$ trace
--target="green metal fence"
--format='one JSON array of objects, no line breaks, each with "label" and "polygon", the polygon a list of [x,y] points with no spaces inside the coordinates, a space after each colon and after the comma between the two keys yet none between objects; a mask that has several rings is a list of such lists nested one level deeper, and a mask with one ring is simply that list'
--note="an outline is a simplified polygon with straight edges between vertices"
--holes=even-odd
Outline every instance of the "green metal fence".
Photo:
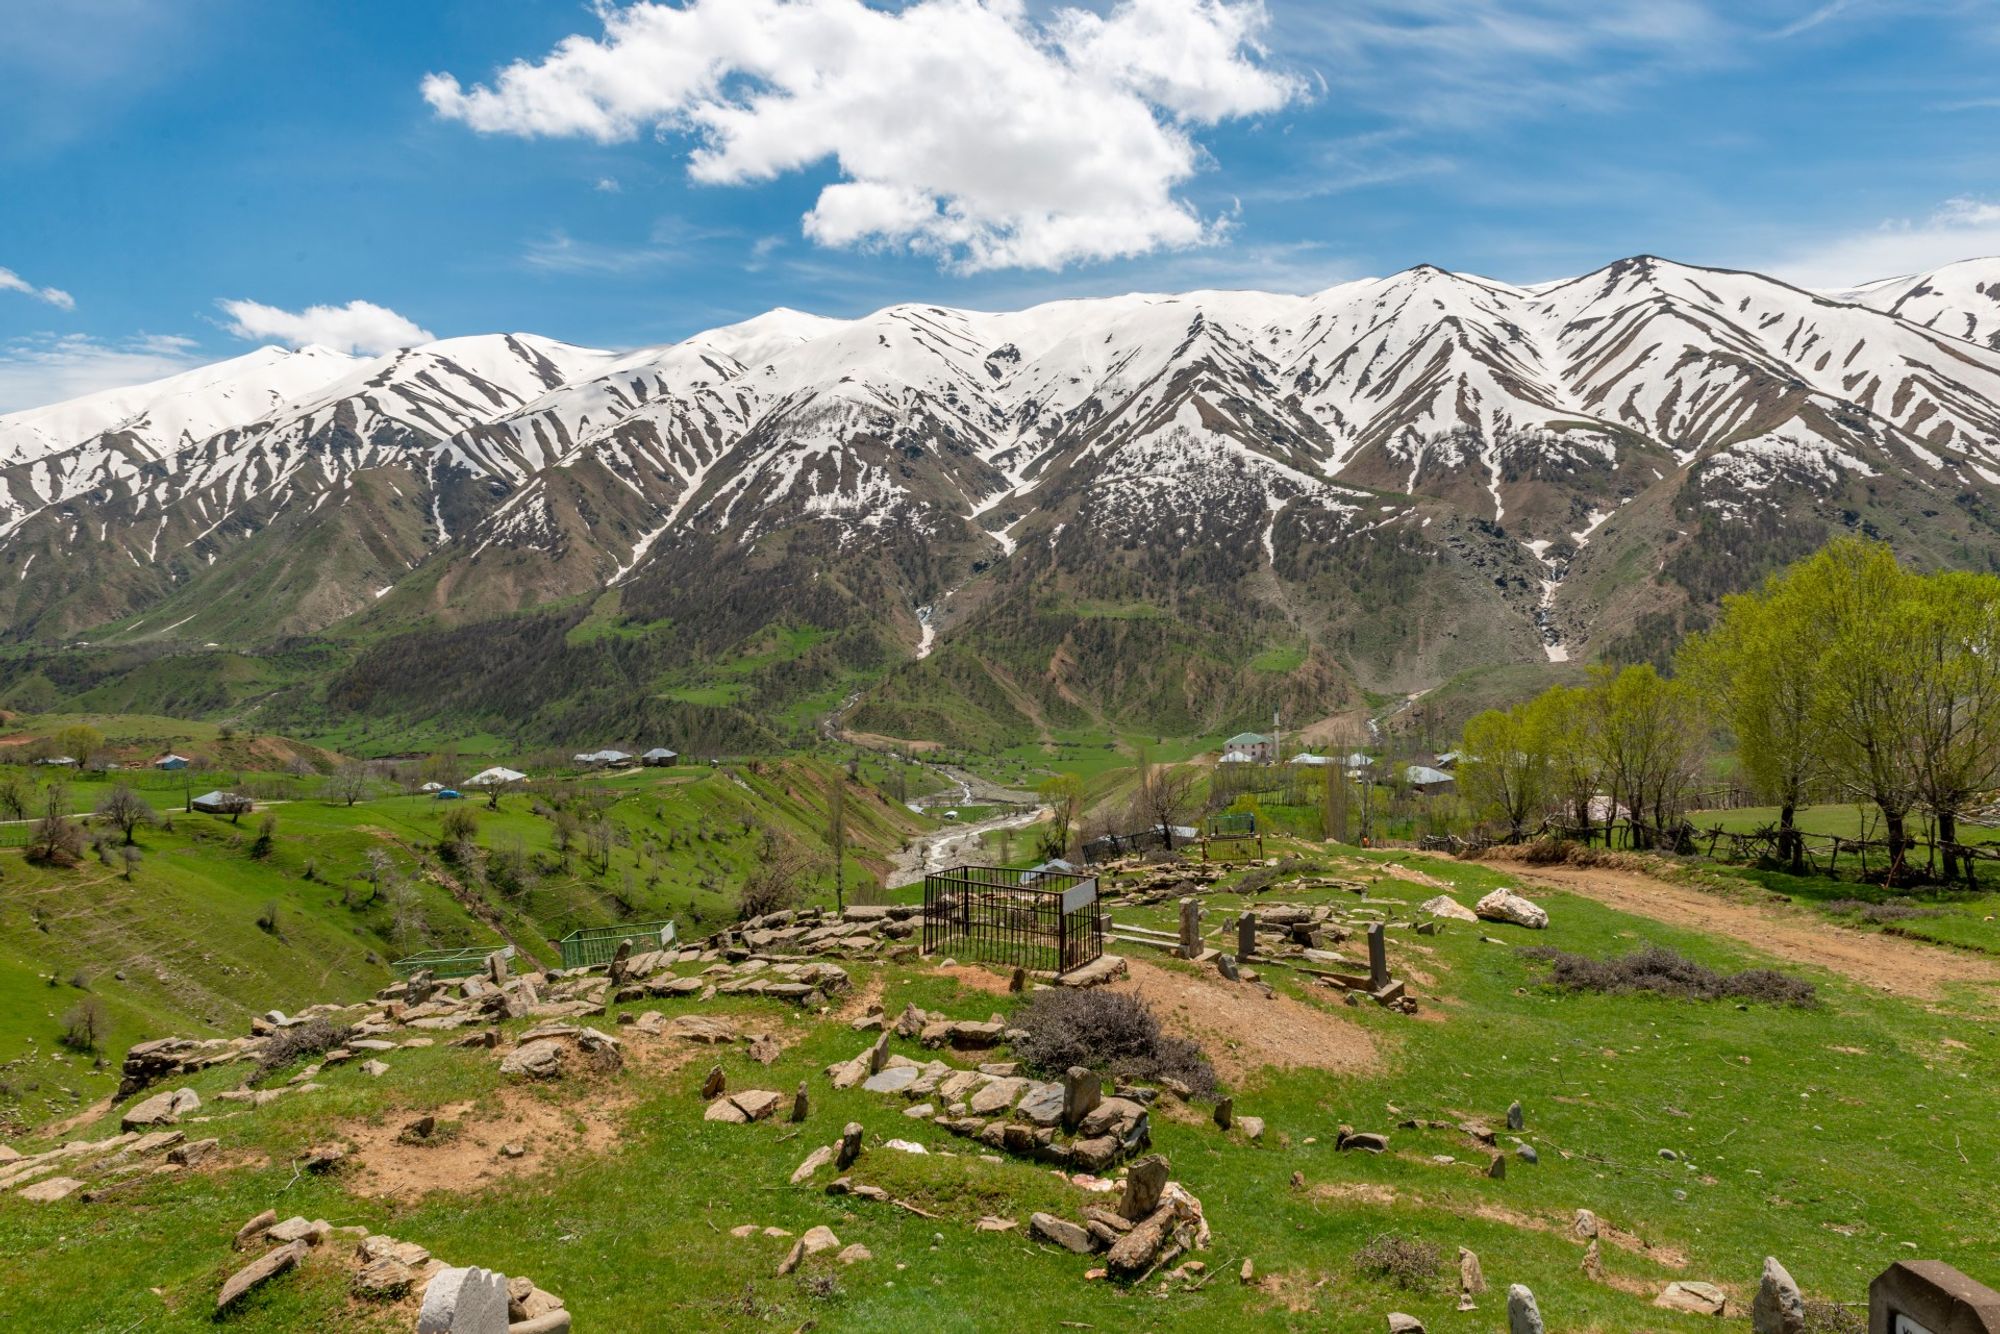
[{"label": "green metal fence", "polygon": [[609,963],[621,943],[630,940],[634,954],[667,946],[675,940],[675,926],[671,920],[578,929],[563,937],[559,943],[565,968],[570,969]]},{"label": "green metal fence", "polygon": [[391,968],[406,980],[421,971],[429,970],[436,979],[462,978],[484,971],[487,957],[497,951],[510,958],[514,956],[513,946],[499,947],[478,947],[424,951],[392,962]]}]

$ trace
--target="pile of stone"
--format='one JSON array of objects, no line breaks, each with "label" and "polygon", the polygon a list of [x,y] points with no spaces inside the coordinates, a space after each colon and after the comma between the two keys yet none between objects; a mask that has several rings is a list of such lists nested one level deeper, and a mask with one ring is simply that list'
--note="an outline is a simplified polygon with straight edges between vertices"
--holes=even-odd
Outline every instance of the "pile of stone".
[{"label": "pile of stone", "polygon": [[1080,1067],[1072,1068],[1060,1083],[1023,1077],[1016,1062],[996,1062],[965,1069],[937,1059],[923,1064],[887,1050],[886,1032],[873,1047],[852,1059],[826,1068],[835,1088],[861,1087],[865,1091],[902,1097],[911,1104],[904,1113],[914,1119],[928,1119],[950,1133],[1014,1155],[1098,1173],[1151,1145],[1148,1103],[1158,1091],[1128,1088],[1106,1099],[1098,1075]]},{"label": "pile of stone", "polygon": [[222,1315],[250,1292],[315,1257],[351,1269],[349,1288],[356,1298],[389,1304],[423,1293],[416,1328],[429,1334],[560,1334],[572,1326],[562,1300],[523,1276],[510,1278],[481,1269],[448,1267],[422,1246],[357,1226],[336,1228],[324,1221],[294,1217],[279,1222],[275,1211],[268,1210],[245,1223],[234,1239],[235,1250],[263,1249],[257,1257],[230,1277],[218,1294],[216,1313]]},{"label": "pile of stone", "polygon": [[712,935],[703,944],[705,949],[721,951],[724,957],[744,958],[756,955],[774,959],[832,956],[855,959],[884,954],[897,956],[915,953],[915,946],[908,943],[921,932],[921,905],[853,905],[837,913],[817,908],[787,909],[758,917]]},{"label": "pile of stone", "polygon": [[1092,1273],[1137,1281],[1192,1249],[1205,1249],[1212,1238],[1199,1200],[1169,1178],[1170,1166],[1165,1156],[1151,1155],[1131,1164],[1117,1208],[1085,1207],[1081,1223],[1039,1211],[1030,1217],[1030,1235],[1081,1255],[1105,1253],[1106,1269]]},{"label": "pile of stone", "polygon": [[543,1023],[518,1036],[512,1050],[500,1060],[501,1074],[541,1081],[560,1079],[582,1061],[598,1073],[612,1073],[623,1067],[621,1039],[595,1028],[558,1023]]},{"label": "pile of stone", "polygon": [[110,1195],[121,1186],[154,1175],[180,1172],[199,1165],[217,1150],[221,1142],[213,1137],[190,1141],[181,1129],[130,1130],[102,1140],[73,1141],[39,1154],[25,1155],[0,1145],[0,1194],[12,1193],[24,1201],[47,1203],[75,1196],[87,1202]]}]

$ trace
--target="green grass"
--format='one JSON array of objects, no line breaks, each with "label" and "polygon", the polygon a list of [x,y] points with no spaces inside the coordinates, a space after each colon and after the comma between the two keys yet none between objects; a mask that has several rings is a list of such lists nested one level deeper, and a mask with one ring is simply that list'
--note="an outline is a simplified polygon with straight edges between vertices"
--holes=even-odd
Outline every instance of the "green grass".
[{"label": "green grass", "polygon": [[1310,645],[1303,642],[1295,645],[1272,647],[1252,658],[1249,665],[1253,670],[1266,673],[1282,674],[1294,671],[1304,664],[1309,655]]},{"label": "green grass", "polygon": [[[815,1108],[802,1136],[781,1123],[738,1128],[703,1122],[693,1087],[710,1054],[661,1077],[627,1069],[613,1089],[532,1091],[564,1116],[607,1116],[619,1132],[613,1148],[526,1179],[395,1203],[359,1196],[343,1178],[293,1177],[297,1151],[361,1121],[392,1125],[424,1108],[471,1102],[470,1118],[503,1114],[492,1056],[435,1049],[390,1053],[391,1076],[371,1082],[350,1066],[326,1072],[323,1091],[208,1124],[247,1163],[235,1170],[144,1182],[118,1205],[0,1203],[0,1285],[21,1328],[204,1328],[215,1289],[234,1265],[228,1235],[261,1207],[383,1228],[459,1262],[527,1274],[566,1299],[582,1328],[944,1329],[1087,1327],[1379,1331],[1385,1310],[1407,1310],[1436,1328],[1489,1327],[1513,1281],[1532,1286],[1553,1329],[1696,1331],[1713,1322],[1651,1309],[1646,1297],[1584,1280],[1564,1225],[1579,1206],[1660,1249],[1652,1256],[1606,1246],[1606,1269],[1649,1294],[1677,1277],[1717,1280],[1746,1301],[1763,1255],[1778,1254],[1808,1291],[1853,1302],[1887,1263],[1916,1253],[1990,1273],[1996,1152],[1986,1131],[2000,1111],[1992,997],[1957,996],[1930,1008],[1818,976],[1823,1004],[1810,1011],[1553,993],[1511,948],[1481,943],[1482,934],[1606,955],[1651,940],[1725,969],[1763,962],[1754,952],[1612,912],[1576,895],[1548,894],[1549,933],[1454,928],[1431,940],[1396,935],[1393,954],[1434,980],[1418,987],[1429,1019],[1342,1007],[1275,967],[1267,978],[1374,1039],[1382,1058],[1374,1073],[1256,1070],[1235,1082],[1237,1111],[1267,1118],[1263,1145],[1222,1136],[1201,1116],[1156,1115],[1155,1144],[1207,1209],[1215,1281],[1162,1299],[1082,1276],[1096,1262],[969,1226],[981,1213],[1076,1212],[1084,1198],[1031,1162],[986,1162],[932,1126],[900,1117],[898,1101],[829,1089],[819,1069],[862,1048],[864,1037],[764,1001],[720,999],[709,1008],[793,1041],[769,1070],[731,1049],[719,1056],[733,1088],[810,1086]],[[1479,1252],[1492,1287],[1473,1323],[1461,1322],[1448,1289],[1412,1295],[1357,1274],[1351,1257],[1371,1236],[1390,1231]],[[336,1270],[314,1267],[251,1298],[229,1324],[244,1331],[365,1323],[345,1305]],[[1512,1162],[1503,1181],[1432,1162],[1434,1154],[1484,1161],[1456,1132],[1397,1130],[1401,1117],[1500,1119],[1518,1097],[1542,1163]],[[871,1147],[852,1173],[939,1217],[784,1185],[792,1165],[851,1118],[865,1124]],[[801,1231],[823,1223],[876,1258],[838,1272],[838,1292],[822,1297],[774,1272],[788,1242],[726,1235],[741,1222]],[[909,1002],[973,1018],[1014,1003],[901,964],[879,972],[890,1013]],[[1411,901],[1438,892],[1375,868],[1410,855],[1339,852],[1338,873],[1382,876],[1369,895]],[[1488,867],[1420,862],[1467,897],[1508,879]],[[1391,1155],[1340,1154],[1332,1144],[1339,1123],[1390,1133]],[[217,1069],[193,1082],[211,1098],[241,1073]],[[1274,1287],[1244,1287],[1234,1273],[1245,1257]],[[881,1148],[890,1135],[927,1145],[922,1159]],[[1235,905],[1225,893],[1207,901],[1218,919]],[[1164,926],[1164,909],[1134,915]]]}]

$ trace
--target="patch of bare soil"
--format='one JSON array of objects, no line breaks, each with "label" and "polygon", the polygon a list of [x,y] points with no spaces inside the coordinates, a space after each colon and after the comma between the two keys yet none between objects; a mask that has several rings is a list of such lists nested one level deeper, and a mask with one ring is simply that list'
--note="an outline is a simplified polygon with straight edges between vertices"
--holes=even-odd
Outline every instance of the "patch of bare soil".
[{"label": "patch of bare soil", "polygon": [[[566,1088],[562,1097],[549,1097],[546,1090],[507,1086],[499,1090],[492,1106],[463,1101],[435,1109],[440,1131],[427,1141],[405,1144],[398,1139],[403,1127],[420,1114],[412,1111],[390,1113],[380,1122],[347,1127],[340,1136],[354,1147],[351,1189],[358,1195],[412,1202],[433,1191],[465,1192],[480,1189],[506,1178],[535,1174],[566,1154],[603,1152],[617,1140],[616,1115],[629,1098],[606,1086],[580,1097]],[[503,1155],[502,1145],[513,1145],[525,1151],[518,1158]]]},{"label": "patch of bare soil", "polygon": [[1673,883],[1642,872],[1602,867],[1520,867],[1516,874],[1527,884],[1551,887],[1577,893],[1619,910],[1743,942],[1782,959],[1822,967],[1880,991],[1936,1002],[1949,984],[2000,985],[2000,962],[1905,939],[1851,931],[1822,920],[1807,910],[1782,905],[1745,903]]},{"label": "patch of bare soil", "polygon": [[955,965],[951,967],[939,967],[932,970],[935,975],[952,980],[965,989],[997,995],[1009,994],[1010,975],[996,972],[984,967],[969,965]]},{"label": "patch of bare soil", "polygon": [[1191,975],[1132,959],[1129,978],[1113,984],[1114,989],[1141,996],[1169,1030],[1199,1042],[1220,1074],[1232,1084],[1268,1065],[1282,1069],[1307,1068],[1359,1074],[1379,1069],[1380,1055],[1374,1038],[1366,1029],[1333,1010],[1319,1008],[1285,995],[1268,996],[1257,987],[1202,975]]}]

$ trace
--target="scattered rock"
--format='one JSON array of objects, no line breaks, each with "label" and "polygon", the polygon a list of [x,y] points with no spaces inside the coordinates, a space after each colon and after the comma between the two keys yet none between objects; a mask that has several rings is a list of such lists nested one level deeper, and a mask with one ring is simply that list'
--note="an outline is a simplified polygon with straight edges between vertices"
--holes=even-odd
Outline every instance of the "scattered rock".
[{"label": "scattered rock", "polygon": [[436,1116],[426,1113],[406,1125],[397,1134],[397,1142],[405,1144],[420,1144],[428,1141],[434,1134],[437,1125]]},{"label": "scattered rock", "polygon": [[1542,929],[1547,927],[1549,919],[1545,910],[1511,890],[1497,889],[1479,900],[1473,909],[1477,917],[1492,921],[1509,923],[1532,929]]},{"label": "scattered rock", "polygon": [[1237,1127],[1247,1139],[1254,1141],[1262,1139],[1265,1128],[1265,1121],[1259,1117],[1246,1115],[1236,1119]]},{"label": "scattered rock", "polygon": [[1463,906],[1447,895],[1439,895],[1421,904],[1420,909],[1434,917],[1473,922],[1479,921],[1479,914]]},{"label": "scattered rock", "polygon": [[1525,1119],[1522,1104],[1517,1100],[1510,1104],[1506,1116],[1507,1128],[1511,1131],[1518,1132],[1524,1129]]},{"label": "scattered rock", "polygon": [[379,1060],[372,1059],[362,1063],[359,1068],[364,1075],[373,1078],[378,1078],[389,1073],[390,1067],[385,1063]]},{"label": "scattered rock", "polygon": [[215,1309],[218,1316],[251,1290],[296,1267],[306,1255],[307,1247],[303,1242],[294,1241],[270,1251],[230,1277],[219,1293]]},{"label": "scattered rock", "polygon": [[1720,1288],[1706,1282],[1676,1281],[1671,1283],[1652,1305],[1656,1307],[1718,1317],[1726,1314],[1727,1296]]},{"label": "scattered rock", "polygon": [[237,1231],[233,1243],[234,1248],[240,1250],[250,1243],[262,1237],[278,1220],[274,1210],[267,1209],[249,1220]]},{"label": "scattered rock", "polygon": [[1485,1172],[1485,1176],[1492,1179],[1503,1179],[1506,1174],[1506,1157],[1504,1153],[1497,1152],[1492,1154],[1487,1168]]},{"label": "scattered rock", "polygon": [[726,1086],[726,1078],[722,1067],[719,1063],[712,1066],[705,1077],[699,1095],[705,1100],[712,1100],[722,1093]]},{"label": "scattered rock", "polygon": [[1587,1279],[1597,1282],[1604,1281],[1604,1271],[1598,1238],[1592,1237],[1588,1243],[1581,1264],[1581,1271]]},{"label": "scattered rock", "polygon": [[183,1088],[161,1093],[144,1100],[126,1111],[121,1119],[121,1128],[127,1132],[171,1125],[200,1108],[202,1102],[193,1089]]},{"label": "scattered rock", "polygon": [[872,1252],[864,1245],[860,1243],[853,1243],[842,1249],[836,1257],[839,1263],[847,1265],[868,1261],[874,1258]]},{"label": "scattered rock", "polygon": [[1385,1153],[1389,1147],[1386,1135],[1366,1132],[1354,1132],[1343,1126],[1336,1137],[1336,1148],[1343,1151],[1363,1151],[1375,1153]]},{"label": "scattered rock", "polygon": [[65,1176],[57,1176],[42,1180],[21,1189],[16,1193],[18,1199],[38,1203],[48,1203],[62,1200],[83,1186],[80,1180]]},{"label": "scattered rock", "polygon": [[1573,1235],[1580,1239],[1594,1239],[1599,1233],[1599,1223],[1593,1212],[1588,1209],[1578,1209],[1572,1228]]},{"label": "scattered rock", "polygon": [[1150,1216],[1158,1207],[1170,1174],[1169,1162],[1164,1156],[1154,1153],[1132,1164],[1128,1172],[1118,1212],[1124,1219],[1136,1223]]},{"label": "scattered rock", "polygon": [[353,1292],[360,1297],[381,1300],[400,1298],[414,1285],[416,1271],[399,1259],[385,1256],[365,1263],[356,1274],[351,1285]]},{"label": "scattered rock", "polygon": [[1466,1248],[1460,1248],[1458,1253],[1459,1275],[1459,1311],[1475,1310],[1474,1298],[1487,1292],[1487,1285],[1479,1259],[1476,1253]]},{"label": "scattered rock", "polygon": [[790,1178],[790,1183],[796,1185],[808,1180],[821,1168],[834,1161],[836,1149],[832,1146],[820,1146],[812,1151],[795,1170]]},{"label": "scattered rock", "polygon": [[349,1155],[349,1148],[345,1144],[330,1142],[311,1146],[302,1160],[303,1170],[316,1174],[324,1174],[336,1171]]},{"label": "scattered rock", "polygon": [[801,1080],[796,1089],[790,1114],[790,1121],[795,1124],[805,1121],[809,1115],[810,1103],[807,1083]]},{"label": "scattered rock", "polygon": [[560,1043],[551,1039],[539,1039],[525,1043],[502,1059],[500,1070],[503,1075],[515,1075],[540,1080],[559,1079],[563,1073],[564,1050]]},{"label": "scattered rock", "polygon": [[1751,1317],[1753,1334],[1804,1334],[1805,1320],[1803,1297],[1797,1285],[1782,1264],[1775,1257],[1766,1257],[1757,1294],[1753,1301]]},{"label": "scattered rock", "polygon": [[1390,1334],[1426,1334],[1425,1326],[1417,1318],[1401,1312],[1390,1312],[1387,1317],[1387,1327]]},{"label": "scattered rock", "polygon": [[769,1066],[776,1062],[783,1049],[775,1038],[768,1034],[760,1034],[752,1037],[748,1045],[748,1054],[752,1060],[764,1066]]},{"label": "scattered rock", "polygon": [[1219,1129],[1227,1132],[1232,1126],[1234,1118],[1233,1098],[1224,1096],[1218,1099],[1216,1105],[1214,1113],[1214,1120]]},{"label": "scattered rock", "polygon": [[167,1161],[177,1166],[188,1167],[195,1167],[212,1155],[219,1147],[220,1143],[219,1139],[211,1137],[178,1145],[168,1152]]},{"label": "scattered rock", "polygon": [[1097,1241],[1087,1229],[1077,1224],[1043,1212],[1036,1212],[1030,1216],[1030,1231],[1035,1236],[1077,1254],[1092,1254],[1097,1248]]}]

